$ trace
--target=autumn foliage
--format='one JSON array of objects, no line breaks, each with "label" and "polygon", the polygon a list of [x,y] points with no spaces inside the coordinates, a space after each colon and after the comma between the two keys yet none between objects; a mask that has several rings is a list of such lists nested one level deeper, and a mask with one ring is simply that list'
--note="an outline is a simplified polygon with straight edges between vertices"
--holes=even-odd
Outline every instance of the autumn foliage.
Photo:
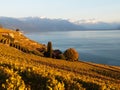
[{"label": "autumn foliage", "polygon": [[64,57],[65,55],[66,60],[71,61],[78,61],[79,57],[79,55],[77,51],[73,48],[71,48],[67,49],[64,53]]}]

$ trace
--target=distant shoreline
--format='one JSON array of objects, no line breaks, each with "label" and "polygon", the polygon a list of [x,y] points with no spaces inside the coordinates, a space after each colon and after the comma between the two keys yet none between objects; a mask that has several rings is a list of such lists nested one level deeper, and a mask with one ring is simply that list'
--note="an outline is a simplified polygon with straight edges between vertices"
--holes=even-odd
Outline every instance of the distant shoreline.
[{"label": "distant shoreline", "polygon": [[61,30],[63,31],[59,30],[49,31],[25,31],[21,30],[25,33],[24,34],[32,33],[45,32],[43,33],[48,32],[65,32],[78,31],[119,31],[120,29],[105,29],[107,30],[103,29],[99,29],[95,30],[96,29],[92,29],[90,30]]}]

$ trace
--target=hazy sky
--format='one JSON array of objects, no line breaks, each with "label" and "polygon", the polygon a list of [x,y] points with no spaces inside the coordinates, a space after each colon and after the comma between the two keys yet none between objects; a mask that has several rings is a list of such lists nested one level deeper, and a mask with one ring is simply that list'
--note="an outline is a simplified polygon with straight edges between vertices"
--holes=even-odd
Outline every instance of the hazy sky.
[{"label": "hazy sky", "polygon": [[0,0],[0,16],[17,17],[21,17],[36,16],[40,17],[57,18],[70,19],[74,20],[87,19],[95,19],[99,21],[112,22],[120,22],[120,0]]}]

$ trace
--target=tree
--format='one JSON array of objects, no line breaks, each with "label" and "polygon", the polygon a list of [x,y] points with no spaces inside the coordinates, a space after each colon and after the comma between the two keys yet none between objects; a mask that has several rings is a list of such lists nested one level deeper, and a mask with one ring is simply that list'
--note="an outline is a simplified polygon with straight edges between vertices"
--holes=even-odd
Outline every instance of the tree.
[{"label": "tree", "polygon": [[52,58],[52,51],[53,53],[52,48],[52,42],[48,42],[47,47],[47,56],[51,58]]},{"label": "tree", "polygon": [[53,57],[59,59],[59,55],[62,54],[62,53],[63,52],[58,49],[54,50],[53,51]]},{"label": "tree", "polygon": [[60,59],[65,60],[66,59],[64,55],[63,54],[59,54],[58,58],[56,59]]},{"label": "tree", "polygon": [[64,53],[64,57],[65,55],[66,60],[71,61],[78,61],[79,57],[79,55],[77,51],[73,48],[71,48],[67,49]]},{"label": "tree", "polygon": [[21,29],[16,29],[17,32],[21,31],[19,30]]}]

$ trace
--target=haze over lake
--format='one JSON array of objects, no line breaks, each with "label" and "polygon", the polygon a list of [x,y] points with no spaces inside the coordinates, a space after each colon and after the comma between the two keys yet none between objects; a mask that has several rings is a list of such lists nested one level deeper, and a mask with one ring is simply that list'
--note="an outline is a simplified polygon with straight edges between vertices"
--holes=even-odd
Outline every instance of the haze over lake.
[{"label": "haze over lake", "polygon": [[79,52],[80,56],[80,60],[85,61],[93,62],[98,63],[113,65],[119,65],[120,67],[120,31],[118,30],[109,31],[111,30],[108,31],[71,31],[59,32],[61,31],[53,32],[49,32],[31,33],[25,35],[30,38],[32,38],[31,39],[41,43],[46,44],[49,42],[47,41],[52,41],[54,50],[55,49],[59,49],[63,51],[64,51],[69,48],[74,48]]}]

